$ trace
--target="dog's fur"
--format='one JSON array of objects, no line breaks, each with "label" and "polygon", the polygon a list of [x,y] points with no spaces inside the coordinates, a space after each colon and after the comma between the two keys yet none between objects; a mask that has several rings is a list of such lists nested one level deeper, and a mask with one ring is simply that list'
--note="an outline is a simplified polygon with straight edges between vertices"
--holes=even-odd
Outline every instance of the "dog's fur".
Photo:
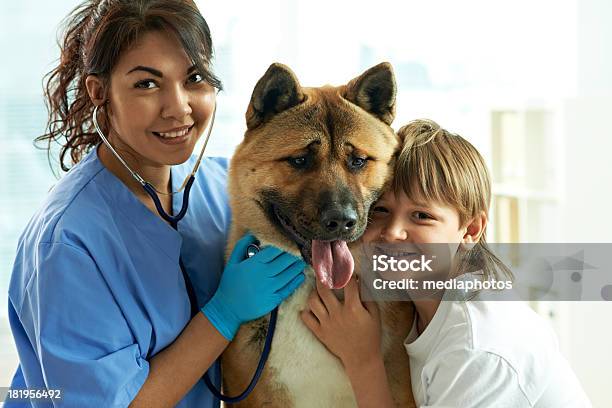
[{"label": "dog's fur", "polygon": [[[273,63],[256,85],[246,114],[247,130],[232,159],[229,172],[229,188],[233,218],[228,247],[228,255],[241,235],[250,230],[264,245],[271,244],[311,261],[310,247],[299,243],[279,220],[279,213],[306,239],[355,241],[365,230],[370,205],[379,197],[391,173],[395,154],[400,141],[390,126],[395,114],[396,85],[390,64],[382,63],[370,69],[347,84],[339,87],[303,88],[289,67]],[[356,407],[352,389],[340,361],[326,350],[301,321],[300,314],[314,285],[314,272],[307,267],[305,283],[281,305],[271,353],[260,381],[251,395],[237,407]],[[408,358],[402,344],[413,317],[411,305],[405,304],[381,305],[383,325],[383,348],[386,367],[394,398],[398,406],[414,406],[410,384]],[[253,374],[263,347],[268,321],[266,317],[243,326],[222,357],[224,394],[236,395],[245,389]],[[330,209],[348,209],[356,213],[356,226],[350,231],[331,233],[321,226],[321,214]],[[365,166],[359,169],[351,168],[350,164],[353,157],[368,158]],[[289,159],[305,156],[304,166],[297,168]]]}]

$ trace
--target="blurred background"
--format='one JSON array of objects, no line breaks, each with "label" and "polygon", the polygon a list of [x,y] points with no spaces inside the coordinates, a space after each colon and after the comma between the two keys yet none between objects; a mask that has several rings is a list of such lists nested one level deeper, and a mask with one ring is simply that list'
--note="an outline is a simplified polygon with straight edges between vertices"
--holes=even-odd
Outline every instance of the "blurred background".
[{"label": "blurred background", "polygon": [[[390,61],[395,69],[399,90],[395,129],[413,118],[428,117],[473,142],[487,159],[494,179],[494,195],[489,240],[495,242],[612,242],[612,135],[609,129],[612,107],[612,3],[607,0],[578,0],[386,1],[279,0],[250,2],[196,1],[210,26],[216,51],[215,67],[226,88],[219,98],[217,119],[208,150],[209,155],[230,156],[245,131],[244,115],[254,84],[272,62],[279,61],[291,66],[303,85],[342,84],[381,61]],[[60,21],[79,3],[73,0],[38,1],[24,0],[0,2],[0,42],[4,63],[0,65],[0,305],[0,386],[8,386],[18,362],[7,321],[7,289],[19,234],[56,179],[51,168],[59,174],[57,162],[50,166],[45,152],[34,148],[32,141],[45,130],[46,112],[42,96],[42,76],[52,68],[60,53],[55,40]],[[596,407],[611,407],[610,372],[612,365],[612,305],[608,302],[532,302],[531,307],[548,318],[558,334],[561,348]]]}]

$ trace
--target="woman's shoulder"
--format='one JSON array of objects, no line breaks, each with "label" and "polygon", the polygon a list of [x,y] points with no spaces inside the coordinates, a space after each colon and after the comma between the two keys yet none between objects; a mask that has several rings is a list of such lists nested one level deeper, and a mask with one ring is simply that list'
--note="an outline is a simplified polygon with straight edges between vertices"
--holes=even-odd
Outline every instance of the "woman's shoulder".
[{"label": "woman's shoulder", "polygon": [[212,156],[208,157],[205,157],[203,162],[210,166],[213,166],[225,173],[227,173],[228,168],[229,166],[230,160],[228,157],[216,156]]},{"label": "woman's shoulder", "polygon": [[95,182],[103,172],[104,168],[98,160],[89,153],[82,161],[70,169],[50,190],[40,206],[27,225],[20,240],[28,240],[32,241],[34,237],[36,242],[53,242],[61,240],[62,231],[67,228],[77,228],[85,224],[83,220],[92,218],[83,213],[84,209],[92,213],[96,208],[106,204],[100,195],[99,188]]},{"label": "woman's shoulder", "polygon": [[[203,157],[195,175],[195,180],[191,191],[190,206],[198,207],[202,204],[205,204],[207,208],[214,209],[224,213],[227,212],[229,199],[228,200],[227,185],[229,159],[224,157],[207,157]],[[198,156],[192,155],[188,161],[178,166],[172,167],[172,181],[175,189],[178,189],[183,182],[188,178],[198,160]]]},{"label": "woman's shoulder", "polygon": [[[216,175],[223,178],[225,180],[227,176],[230,159],[226,157],[216,156],[208,156],[203,158],[202,163],[199,169],[201,173],[202,172],[212,172]],[[193,160],[195,157],[192,157]]]},{"label": "woman's shoulder", "polygon": [[206,185],[211,188],[220,189],[226,196],[229,162],[231,161],[225,157],[205,157],[199,169],[198,176],[207,180]]},{"label": "woman's shoulder", "polygon": [[[225,157],[215,157],[208,156],[203,157],[195,174],[196,180],[194,187],[200,189],[216,191],[220,190],[225,192],[227,184],[227,180],[229,163],[229,159]],[[198,160],[198,155],[193,155],[184,163],[172,168],[172,176],[173,184],[181,183],[187,178],[194,168]],[[177,184],[176,188],[180,187]]]},{"label": "woman's shoulder", "polygon": [[[227,177],[227,175],[230,159],[226,157],[218,156],[204,156],[202,159],[198,169],[198,173],[205,172],[211,172],[215,175]],[[196,164],[199,156],[194,154],[184,163],[176,168],[183,174],[188,175]]]},{"label": "woman's shoulder", "polygon": [[109,207],[108,201],[104,200],[100,192],[100,187],[95,182],[103,173],[101,164],[87,155],[81,162],[69,170],[52,188],[47,194],[42,203],[26,225],[19,239],[14,263],[10,291],[12,297],[23,291],[31,275],[35,272],[37,263],[44,262],[49,265],[49,257],[54,254],[61,253],[71,254],[76,258],[83,259],[88,256],[87,248],[95,247],[95,243],[102,235],[95,225],[100,213],[106,211],[102,207]]}]

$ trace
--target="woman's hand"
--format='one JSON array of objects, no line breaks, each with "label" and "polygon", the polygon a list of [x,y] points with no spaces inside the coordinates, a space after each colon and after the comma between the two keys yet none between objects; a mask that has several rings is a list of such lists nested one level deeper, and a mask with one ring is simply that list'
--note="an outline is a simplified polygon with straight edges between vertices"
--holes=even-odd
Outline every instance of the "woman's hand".
[{"label": "woman's hand", "polygon": [[329,350],[341,360],[345,368],[354,368],[364,364],[369,364],[374,360],[382,360],[381,345],[381,327],[379,310],[376,304],[372,302],[361,303],[358,284],[356,278],[352,278],[344,289],[344,302],[339,301],[331,290],[317,281],[317,290],[312,292],[308,300],[308,308],[301,313],[302,320],[313,333]]},{"label": "woman's hand", "polygon": [[248,246],[256,242],[255,236],[249,234],[240,239],[235,246],[222,275],[219,287],[209,302],[201,309],[214,327],[227,339],[231,341],[235,335],[241,324],[260,317],[268,313],[296,290],[303,282],[305,278],[303,271],[306,265],[302,259],[271,246],[265,247],[252,257],[247,258],[246,251]]}]

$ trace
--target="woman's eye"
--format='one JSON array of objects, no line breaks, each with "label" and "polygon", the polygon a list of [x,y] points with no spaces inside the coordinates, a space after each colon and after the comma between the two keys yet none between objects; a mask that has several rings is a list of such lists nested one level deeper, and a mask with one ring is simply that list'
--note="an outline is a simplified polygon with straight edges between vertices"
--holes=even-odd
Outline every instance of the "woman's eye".
[{"label": "woman's eye", "polygon": [[137,82],[134,86],[135,88],[142,89],[151,89],[157,86],[157,85],[154,80],[146,79],[148,80],[144,80]]},{"label": "woman's eye", "polygon": [[203,82],[204,79],[202,75],[198,73],[195,73],[188,78],[188,82],[193,83],[199,83]]},{"label": "woman's eye", "polygon": [[349,164],[350,168],[354,170],[358,170],[364,167],[367,162],[366,158],[357,157],[353,157],[350,161]]}]

